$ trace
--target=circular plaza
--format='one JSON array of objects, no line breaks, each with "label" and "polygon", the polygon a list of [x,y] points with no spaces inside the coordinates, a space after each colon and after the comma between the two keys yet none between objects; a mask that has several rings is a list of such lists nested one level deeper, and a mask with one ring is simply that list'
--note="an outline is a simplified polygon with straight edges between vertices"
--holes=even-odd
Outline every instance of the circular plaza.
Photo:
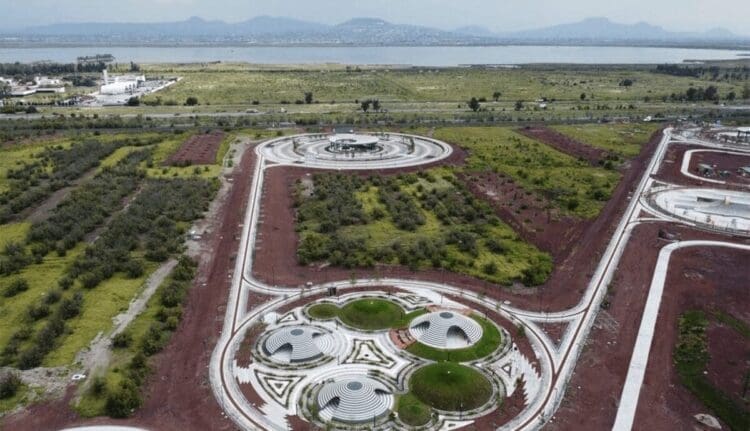
[{"label": "circular plaza", "polygon": [[451,146],[441,141],[421,136],[395,133],[355,133],[316,134],[304,134],[278,138],[261,145],[258,150],[268,161],[279,164],[296,165],[311,168],[334,169],[380,169],[410,167],[440,161],[450,156],[453,151]]}]

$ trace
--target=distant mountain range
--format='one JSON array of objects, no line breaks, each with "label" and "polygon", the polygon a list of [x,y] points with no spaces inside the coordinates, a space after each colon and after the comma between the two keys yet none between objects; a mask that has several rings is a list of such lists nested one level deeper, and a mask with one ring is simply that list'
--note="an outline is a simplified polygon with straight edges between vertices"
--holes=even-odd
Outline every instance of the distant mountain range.
[{"label": "distant mountain range", "polygon": [[281,17],[260,16],[242,22],[234,23],[206,20],[196,17],[184,21],[155,23],[64,23],[31,27],[6,35],[5,41],[17,38],[22,41],[45,43],[91,43],[114,44],[142,43],[155,44],[213,44],[306,45],[418,45],[423,46],[446,45],[540,44],[574,44],[613,45],[642,44],[673,46],[677,45],[708,46],[750,46],[750,38],[736,35],[724,29],[716,29],[701,33],[671,32],[647,23],[629,24],[615,23],[605,18],[591,18],[575,23],[517,32],[495,32],[479,26],[463,27],[450,31],[415,25],[394,24],[378,18],[355,18],[337,25],[329,25]]}]

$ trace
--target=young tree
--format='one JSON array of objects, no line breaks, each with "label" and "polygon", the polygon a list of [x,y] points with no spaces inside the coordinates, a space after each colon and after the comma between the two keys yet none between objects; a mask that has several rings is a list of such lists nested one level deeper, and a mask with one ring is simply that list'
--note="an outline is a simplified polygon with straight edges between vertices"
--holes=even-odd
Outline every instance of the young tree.
[{"label": "young tree", "polygon": [[520,100],[519,100],[515,102],[515,111],[519,111],[523,109],[524,107],[524,102]]},{"label": "young tree", "polygon": [[750,84],[745,84],[744,88],[742,92],[742,98],[746,100],[750,99]]},{"label": "young tree", "polygon": [[501,92],[497,91],[495,91],[492,96],[495,102],[497,102],[501,96],[502,95]]},{"label": "young tree", "polygon": [[130,97],[127,102],[127,106],[132,106],[130,107],[138,106],[140,105],[140,101],[139,97],[135,96],[131,97]]},{"label": "young tree", "polygon": [[311,104],[313,101],[313,93],[311,92],[305,92],[304,95],[304,99],[306,104]]},{"label": "young tree", "polygon": [[474,112],[476,112],[481,108],[481,104],[480,103],[476,97],[472,97],[470,101],[468,103],[469,108]]},{"label": "young tree", "polygon": [[581,102],[582,101],[586,100],[586,95],[585,93],[581,93],[580,98]]},{"label": "young tree", "polygon": [[194,106],[198,105],[198,101],[197,97],[193,96],[191,96],[187,98],[185,104],[188,106]]},{"label": "young tree", "polygon": [[369,100],[364,100],[366,101],[362,101],[360,105],[363,112],[367,113],[370,107],[371,103],[371,101]]},{"label": "young tree", "polygon": [[381,105],[378,99],[376,99],[372,101],[372,107],[374,111],[379,112],[381,109]]}]

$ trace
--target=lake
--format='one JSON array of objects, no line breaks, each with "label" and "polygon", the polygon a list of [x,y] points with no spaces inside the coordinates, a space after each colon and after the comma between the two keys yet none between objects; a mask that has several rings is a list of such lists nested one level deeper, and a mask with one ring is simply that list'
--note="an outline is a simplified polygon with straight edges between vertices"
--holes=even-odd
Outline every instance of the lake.
[{"label": "lake", "polygon": [[0,48],[0,62],[30,62],[39,61],[74,62],[77,56],[105,53],[113,54],[118,62],[159,63],[186,63],[220,61],[225,62],[244,62],[260,64],[295,64],[334,63],[358,65],[379,64],[447,67],[472,64],[492,64],[513,65],[535,63],[612,64],[649,64],[680,63],[686,60],[716,60],[741,59],[748,52],[729,50],[637,47],[548,46],[480,46],[458,47],[99,47],[27,48]]}]

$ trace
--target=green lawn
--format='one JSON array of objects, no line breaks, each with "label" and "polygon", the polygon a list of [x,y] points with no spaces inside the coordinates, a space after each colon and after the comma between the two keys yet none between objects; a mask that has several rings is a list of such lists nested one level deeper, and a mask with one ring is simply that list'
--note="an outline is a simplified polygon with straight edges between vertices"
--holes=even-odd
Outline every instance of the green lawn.
[{"label": "green lawn", "polygon": [[308,308],[307,312],[313,319],[322,320],[329,320],[337,317],[339,312],[339,308],[335,304],[325,303],[316,304]]},{"label": "green lawn", "polygon": [[318,320],[329,320],[337,317],[347,325],[364,330],[377,330],[391,328],[406,328],[412,319],[427,312],[427,309],[420,309],[407,313],[398,305],[390,301],[372,298],[366,298],[361,300],[353,301],[340,308],[333,303],[320,303],[310,306],[307,311],[311,318]]},{"label": "green lawn", "polygon": [[379,330],[391,328],[395,324],[405,315],[404,310],[398,305],[390,301],[372,298],[367,298],[348,303],[341,308],[338,315],[342,322],[348,325],[359,329],[368,330]]},{"label": "green lawn", "polygon": [[407,348],[408,352],[420,357],[431,360],[436,361],[466,362],[476,360],[486,356],[492,353],[499,348],[502,342],[502,337],[496,325],[484,318],[476,316],[470,316],[481,325],[483,332],[481,339],[473,346],[462,349],[447,350],[434,348],[418,342],[413,344]]},{"label": "green lawn", "polygon": [[465,171],[474,173],[493,172],[507,175],[526,189],[544,196],[568,213],[585,218],[592,218],[597,215],[620,180],[620,174],[615,171],[594,167],[539,142],[518,134],[512,128],[490,127],[470,127],[466,128],[437,128],[434,137],[458,145],[468,150],[469,154]]},{"label": "green lawn", "polygon": [[410,393],[408,393],[398,397],[397,406],[397,411],[399,419],[408,425],[417,426],[425,425],[431,418],[431,408],[418,399],[417,397]]},{"label": "green lawn", "polygon": [[490,381],[483,375],[472,368],[449,362],[442,362],[425,366],[417,370],[409,380],[409,387],[412,394],[425,404],[441,410],[456,411],[464,411],[478,408],[487,402],[492,394],[492,386]]},{"label": "green lawn", "polygon": [[647,143],[652,134],[657,131],[660,126],[656,124],[592,124],[576,125],[554,126],[552,128],[562,133],[583,143],[612,152],[627,158],[632,158],[639,154],[643,145]]}]

